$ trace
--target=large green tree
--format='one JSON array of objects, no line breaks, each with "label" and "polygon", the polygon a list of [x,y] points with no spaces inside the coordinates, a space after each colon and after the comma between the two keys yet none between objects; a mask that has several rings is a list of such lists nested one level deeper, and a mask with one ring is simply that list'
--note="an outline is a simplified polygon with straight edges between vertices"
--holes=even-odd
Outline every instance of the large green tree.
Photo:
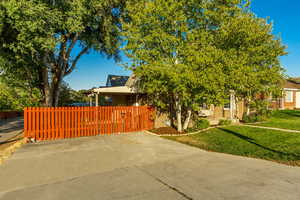
[{"label": "large green tree", "polygon": [[[221,0],[192,0],[188,1],[180,0],[133,0],[126,6],[130,20],[124,22],[124,36],[128,42],[125,48],[127,55],[132,61],[132,68],[139,79],[140,89],[151,96],[152,103],[170,114],[171,119],[175,118],[178,132],[187,128],[193,111],[197,111],[202,105],[223,104],[227,101],[230,92],[234,90],[237,96],[243,97],[250,93],[256,93],[276,85],[282,79],[282,69],[279,62],[279,56],[284,54],[284,48],[281,44],[271,33],[271,26],[264,20],[258,18],[248,10],[249,2],[238,0],[225,1]],[[265,77],[266,73],[270,77]]]},{"label": "large green tree", "polygon": [[28,84],[40,88],[44,97],[44,104],[47,106],[58,106],[60,86],[64,77],[72,73],[81,57],[90,51],[96,51],[109,57],[119,59],[119,52],[120,38],[119,34],[121,29],[120,18],[125,0],[2,0],[0,3],[0,57],[3,62],[0,66],[5,73],[9,74],[13,73],[15,79],[31,79]]}]

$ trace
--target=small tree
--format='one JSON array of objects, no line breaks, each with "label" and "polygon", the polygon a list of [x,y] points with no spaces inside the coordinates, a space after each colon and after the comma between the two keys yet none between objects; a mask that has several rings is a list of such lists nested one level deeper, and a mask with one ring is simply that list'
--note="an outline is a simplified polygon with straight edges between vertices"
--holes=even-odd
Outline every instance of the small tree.
[{"label": "small tree", "polygon": [[224,74],[227,79],[226,83],[226,88],[230,88],[235,91],[235,94],[238,99],[245,99],[248,115],[249,113],[250,104],[254,101],[261,95],[267,97],[280,95],[282,91],[282,85],[285,75],[280,63],[280,56],[286,55],[285,48],[282,44],[280,39],[272,34],[272,24],[268,24],[266,20],[258,18],[253,14],[249,12],[242,12],[240,16],[229,21],[225,21],[217,41],[218,48],[222,48],[226,55],[223,60],[225,66],[227,66],[226,70],[224,70]]}]

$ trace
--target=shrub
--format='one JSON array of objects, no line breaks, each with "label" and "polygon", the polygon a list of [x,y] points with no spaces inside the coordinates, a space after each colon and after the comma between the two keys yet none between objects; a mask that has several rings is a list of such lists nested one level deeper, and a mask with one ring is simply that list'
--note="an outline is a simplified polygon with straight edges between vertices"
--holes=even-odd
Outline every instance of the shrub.
[{"label": "shrub", "polygon": [[207,119],[203,119],[201,118],[196,120],[194,128],[198,130],[205,129],[209,127],[210,125],[209,121]]},{"label": "shrub", "polygon": [[265,100],[255,100],[250,104],[250,108],[254,110],[256,112],[254,113],[249,114],[251,115],[246,115],[246,112],[243,116],[243,117],[242,121],[246,123],[250,123],[259,122],[265,121],[273,115],[273,111],[268,109],[268,106],[269,102]]},{"label": "shrub", "polygon": [[248,114],[244,113],[242,120],[244,123],[252,123],[257,122],[257,116],[254,114],[246,115]]},{"label": "shrub", "polygon": [[223,119],[222,119],[219,121],[219,125],[229,125],[233,122],[231,120]]},{"label": "shrub", "polygon": [[266,121],[269,117],[269,115],[256,113],[253,113],[249,115],[244,114],[243,117],[242,121],[245,123],[252,123]]}]

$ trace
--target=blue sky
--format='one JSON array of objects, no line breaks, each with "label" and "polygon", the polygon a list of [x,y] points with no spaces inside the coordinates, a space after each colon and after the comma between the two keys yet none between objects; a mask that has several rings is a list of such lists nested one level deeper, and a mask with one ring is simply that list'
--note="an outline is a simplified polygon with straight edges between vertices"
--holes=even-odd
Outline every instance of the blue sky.
[{"label": "blue sky", "polygon": [[[260,17],[264,18],[269,17],[270,21],[272,21],[274,25],[274,34],[280,36],[282,39],[283,44],[287,46],[288,55],[281,58],[282,66],[286,69],[286,73],[290,76],[300,76],[300,69],[298,65],[300,57],[300,1],[294,0],[252,0],[251,9]],[[90,53],[90,54],[83,56],[79,62],[77,68],[69,76],[65,78],[66,82],[69,83],[70,87],[77,90],[82,89],[87,89],[100,86],[105,85],[107,74],[126,75],[130,75],[131,71],[126,71],[123,67],[115,63],[111,58],[111,61],[96,53]],[[128,61],[123,55],[123,62]]]}]

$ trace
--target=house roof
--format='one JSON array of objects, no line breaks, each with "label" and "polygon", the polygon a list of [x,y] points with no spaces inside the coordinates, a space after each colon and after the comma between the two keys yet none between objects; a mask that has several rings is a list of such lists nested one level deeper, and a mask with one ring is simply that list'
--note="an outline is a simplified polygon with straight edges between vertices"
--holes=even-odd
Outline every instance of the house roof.
[{"label": "house roof", "polygon": [[133,88],[131,88],[127,86],[117,86],[115,87],[107,87],[97,88],[93,89],[93,92],[97,93],[108,94],[132,94],[136,93],[135,89]]},{"label": "house roof", "polygon": [[300,77],[293,77],[291,78],[288,79],[290,80],[300,84]]},{"label": "house roof", "polygon": [[283,88],[292,89],[300,89],[300,83],[297,81],[290,79],[288,80],[286,80],[283,86]]},{"label": "house roof", "polygon": [[106,86],[100,86],[102,87],[92,89],[92,93],[112,94],[131,94],[138,93],[136,85],[136,82],[137,80],[133,73],[129,78],[129,76],[125,76],[109,75],[107,79],[107,83]]},{"label": "house roof", "polygon": [[121,86],[125,86],[126,83],[129,78],[129,76],[125,76],[113,75],[108,75],[106,85],[108,87],[114,87]]}]

